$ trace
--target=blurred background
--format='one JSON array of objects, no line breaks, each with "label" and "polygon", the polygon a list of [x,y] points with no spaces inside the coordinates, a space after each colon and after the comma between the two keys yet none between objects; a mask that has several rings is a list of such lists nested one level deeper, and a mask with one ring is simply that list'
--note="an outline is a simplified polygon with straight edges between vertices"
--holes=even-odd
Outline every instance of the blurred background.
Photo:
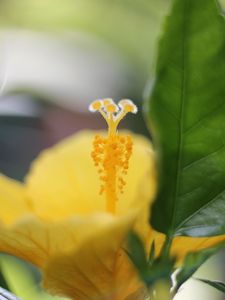
[{"label": "blurred background", "polygon": [[[154,70],[156,59],[156,49],[164,17],[167,13],[171,4],[171,0],[35,0],[0,0],[0,172],[22,181],[29,168],[30,163],[41,150],[55,143],[59,140],[79,130],[89,128],[105,128],[104,122],[97,115],[93,115],[88,112],[88,106],[90,102],[98,98],[110,97],[116,100],[123,98],[131,98],[138,106],[141,111],[143,96],[151,86],[154,79]],[[0,257],[0,263],[2,274],[0,286],[6,287],[20,294],[24,300],[33,299],[44,299],[37,287],[40,277],[33,267],[28,267],[24,263],[4,255]],[[222,294],[195,282],[181,292],[176,299],[222,299]],[[149,135],[143,120],[142,113],[128,118],[121,125],[141,134]],[[202,272],[206,275],[210,274],[215,279],[222,279],[224,270],[221,266],[222,254],[212,260]],[[23,275],[20,283],[16,284],[18,272]],[[220,3],[225,4],[225,0]]]},{"label": "blurred background", "polygon": [[[166,0],[67,0],[0,0],[0,115],[0,167],[1,171],[10,176],[22,179],[28,168],[31,161],[42,148],[49,146],[64,137],[80,129],[106,127],[101,118],[88,112],[88,104],[97,98],[110,97],[116,100],[123,98],[130,98],[136,102],[140,108],[146,83],[150,87],[154,68],[156,43],[158,38],[163,17],[169,9],[170,1]],[[147,134],[141,113],[134,117],[127,118],[123,126],[129,126],[135,131]]]}]

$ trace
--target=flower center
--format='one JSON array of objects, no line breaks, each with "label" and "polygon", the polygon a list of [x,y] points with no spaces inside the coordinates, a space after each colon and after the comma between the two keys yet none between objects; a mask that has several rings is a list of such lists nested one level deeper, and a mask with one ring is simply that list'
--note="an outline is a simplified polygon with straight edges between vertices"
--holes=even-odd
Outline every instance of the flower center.
[{"label": "flower center", "polygon": [[131,100],[125,99],[121,100],[117,106],[112,99],[103,99],[94,101],[89,105],[89,110],[93,112],[99,111],[108,124],[108,133],[107,137],[96,135],[93,142],[93,150],[91,154],[98,171],[101,182],[100,194],[105,194],[106,198],[106,210],[109,212],[114,214],[116,210],[116,202],[118,199],[118,193],[123,193],[126,184],[124,177],[127,173],[129,166],[129,160],[132,153],[133,142],[129,135],[119,135],[117,129],[118,125],[127,113],[137,113],[137,107]]}]

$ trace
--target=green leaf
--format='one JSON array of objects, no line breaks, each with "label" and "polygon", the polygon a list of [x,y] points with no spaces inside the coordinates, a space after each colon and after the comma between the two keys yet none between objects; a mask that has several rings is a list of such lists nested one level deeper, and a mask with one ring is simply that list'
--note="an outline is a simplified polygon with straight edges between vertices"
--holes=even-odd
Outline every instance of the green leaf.
[{"label": "green leaf", "polygon": [[220,13],[219,8],[214,0],[175,0],[171,14],[167,19],[164,34],[160,42],[155,83],[152,89],[150,100],[147,104],[149,118],[155,145],[158,155],[159,177],[159,189],[157,198],[153,206],[151,222],[155,229],[169,235],[208,236],[224,234],[225,230],[225,98],[225,21]]},{"label": "green leaf", "polygon": [[196,279],[211,286],[224,293],[225,293],[225,284],[219,281],[215,281],[203,279],[195,278]]},{"label": "green leaf", "polygon": [[146,284],[149,287],[154,286],[154,284],[160,281],[170,282],[171,280],[171,276],[174,270],[175,260],[175,258],[166,257],[157,257],[151,265],[145,271],[145,272],[140,273],[142,279]]},{"label": "green leaf", "polygon": [[[20,298],[15,300],[61,300],[67,300],[61,297],[52,296],[46,293],[40,288],[38,283],[36,282],[33,270],[33,266],[29,265],[29,266],[24,262],[14,257],[8,255],[2,254],[0,256],[0,267],[6,281],[11,291],[17,295]],[[14,300],[12,296],[10,292],[8,298],[10,300]],[[1,300],[1,294],[5,291],[0,289],[0,300]],[[6,296],[6,290],[5,293]]]},{"label": "green leaf", "polygon": [[177,282],[176,286],[176,290],[178,290],[182,284],[192,276],[198,269],[201,265],[213,255],[217,253],[219,251],[224,247],[224,242],[220,244],[211,248],[200,251],[202,252],[191,253],[187,254],[184,261],[182,266],[176,277],[176,282]]},{"label": "green leaf", "polygon": [[145,271],[147,267],[147,262],[145,250],[143,244],[141,240],[137,234],[133,232],[130,232],[128,235],[128,250],[125,250],[128,255],[133,263],[137,268],[140,272],[145,272]]},{"label": "green leaf", "polygon": [[153,242],[152,242],[149,254],[148,261],[148,266],[151,267],[153,265],[155,257],[155,242],[153,239]]},{"label": "green leaf", "polygon": [[145,251],[144,246],[141,240],[137,234],[133,232],[130,232],[127,239],[128,243],[128,250],[124,249],[130,259],[137,269],[140,277],[145,283],[149,287],[153,285],[160,280],[164,280],[169,281],[172,273],[174,270],[175,258],[160,256],[155,259],[155,246],[154,242],[152,243],[149,255],[148,256],[148,260]]}]

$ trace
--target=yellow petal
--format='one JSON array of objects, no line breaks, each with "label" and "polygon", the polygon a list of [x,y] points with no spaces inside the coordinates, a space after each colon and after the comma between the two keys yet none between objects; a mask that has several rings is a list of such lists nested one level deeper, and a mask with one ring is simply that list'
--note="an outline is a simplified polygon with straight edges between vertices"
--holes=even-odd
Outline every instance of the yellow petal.
[{"label": "yellow petal", "polygon": [[[76,214],[87,214],[95,212],[105,211],[105,201],[104,196],[99,196],[100,184],[97,171],[91,158],[92,144],[93,138],[96,132],[88,131],[84,131],[69,138],[61,142],[57,145],[43,152],[35,161],[27,178],[27,187],[29,195],[33,201],[34,208],[37,214],[43,218],[50,220],[58,220]],[[126,213],[128,208],[132,206],[140,206],[141,202],[150,200],[155,191],[155,185],[153,152],[150,143],[144,138],[134,134],[134,151],[130,162],[130,166],[126,180],[127,182],[125,192],[119,199],[117,203],[117,213],[120,214]],[[143,189],[141,185],[141,181],[148,176],[148,185]]]},{"label": "yellow petal", "polygon": [[172,247],[171,253],[177,256],[178,257],[178,261],[182,261],[187,253],[192,252],[198,252],[204,249],[206,249],[214,246],[225,240],[225,235],[220,235],[222,236],[208,237],[197,238],[189,237],[176,237],[173,242]]},{"label": "yellow petal", "polygon": [[[178,263],[181,263],[187,254],[191,252],[200,252],[201,250],[209,248],[215,246],[223,241],[225,241],[225,235],[220,235],[222,236],[208,237],[200,237],[202,238],[194,237],[175,237],[173,240],[171,248],[171,256],[176,256],[177,258]],[[165,235],[161,233],[154,230],[149,230],[149,235],[145,237],[148,245],[147,250],[150,246],[152,241],[154,240],[156,245],[156,252],[157,256],[159,254],[165,240]]]},{"label": "yellow petal", "polygon": [[30,213],[30,208],[27,197],[26,196],[26,192],[24,186],[18,182],[5,176],[2,174],[0,174],[0,208],[1,206],[0,213],[0,223],[1,223],[9,225],[13,223],[19,218],[21,218],[28,213]]},{"label": "yellow petal", "polygon": [[99,231],[111,224],[112,217],[109,215],[104,215],[97,214],[89,217],[74,217],[61,222],[51,223],[42,221],[32,216],[28,217],[15,225],[8,227],[0,226],[0,252],[4,252],[16,256],[43,268],[47,261],[56,255],[64,254],[69,251],[77,249],[84,242]]},{"label": "yellow petal", "polygon": [[[131,295],[141,287],[143,287],[138,278],[135,270],[132,264],[123,250],[124,242],[128,232],[132,226],[133,221],[133,217],[122,217],[113,219],[110,225],[104,228],[89,239],[82,243],[80,247],[67,255],[59,255],[50,260],[44,271],[44,286],[54,294],[63,295],[72,299],[81,300],[122,300]],[[142,297],[137,297],[136,300],[142,300]]]}]

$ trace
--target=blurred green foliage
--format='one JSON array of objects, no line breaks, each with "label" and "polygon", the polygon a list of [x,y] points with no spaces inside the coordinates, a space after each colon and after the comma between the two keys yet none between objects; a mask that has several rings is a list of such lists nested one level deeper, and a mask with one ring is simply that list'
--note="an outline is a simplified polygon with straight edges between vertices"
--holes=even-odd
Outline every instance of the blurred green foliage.
[{"label": "blurred green foliage", "polygon": [[146,74],[148,73],[153,60],[154,45],[159,33],[160,25],[162,18],[168,10],[170,2],[169,0],[125,0],[121,1],[117,0],[114,1],[104,0],[21,0],[3,0],[0,5],[0,23],[2,27],[24,28],[29,29],[49,31],[57,33],[61,32],[85,31],[103,39],[123,53],[130,62],[135,63],[136,67]]},{"label": "blurred green foliage", "polygon": [[29,265],[18,259],[9,255],[5,255],[1,254],[0,257],[0,267],[3,273],[8,285],[9,289],[23,300],[63,300],[67,300],[64,298],[51,296],[42,290],[40,284],[40,277],[37,272],[36,268],[31,265]]}]

